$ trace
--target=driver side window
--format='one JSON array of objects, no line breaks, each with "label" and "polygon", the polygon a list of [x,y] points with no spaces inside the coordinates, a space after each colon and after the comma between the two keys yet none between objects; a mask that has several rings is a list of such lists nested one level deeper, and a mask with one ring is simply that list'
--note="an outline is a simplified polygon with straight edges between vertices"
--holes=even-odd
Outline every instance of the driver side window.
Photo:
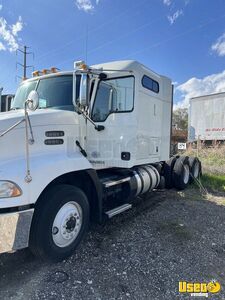
[{"label": "driver side window", "polygon": [[101,122],[105,121],[109,114],[115,112],[115,113],[122,112],[127,112],[132,111],[133,107],[134,95],[134,77],[122,77],[124,78],[111,79],[100,82],[98,88],[93,109],[92,116],[93,121],[97,122]]}]

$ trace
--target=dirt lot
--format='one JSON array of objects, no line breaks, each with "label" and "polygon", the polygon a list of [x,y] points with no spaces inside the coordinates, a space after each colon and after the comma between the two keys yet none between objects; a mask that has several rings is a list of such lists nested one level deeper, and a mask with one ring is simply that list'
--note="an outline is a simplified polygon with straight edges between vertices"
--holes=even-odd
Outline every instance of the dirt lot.
[{"label": "dirt lot", "polygon": [[134,209],[114,218],[102,226],[96,225],[91,230],[75,254],[69,260],[56,264],[42,263],[33,257],[27,249],[13,254],[0,255],[0,299],[86,299],[138,299],[167,300],[196,298],[188,295],[182,295],[178,293],[178,280],[205,282],[215,279],[221,283],[222,289],[218,295],[209,295],[209,299],[225,299],[225,198],[213,196],[204,196],[196,189],[190,188],[184,193],[179,193],[174,190],[157,192],[150,195],[147,200],[139,199]]}]

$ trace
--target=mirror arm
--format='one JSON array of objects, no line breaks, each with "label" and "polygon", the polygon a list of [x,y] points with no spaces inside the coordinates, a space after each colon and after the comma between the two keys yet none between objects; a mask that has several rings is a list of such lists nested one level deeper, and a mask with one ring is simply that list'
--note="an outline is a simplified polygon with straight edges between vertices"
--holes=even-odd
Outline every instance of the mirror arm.
[{"label": "mirror arm", "polygon": [[92,119],[86,114],[85,114],[83,110],[78,107],[80,106],[76,106],[77,109],[84,117],[86,119],[92,124],[97,131],[101,131],[105,129],[105,126],[101,125],[96,125]]},{"label": "mirror arm", "polygon": [[30,137],[29,142],[31,145],[35,142],[32,128],[30,119],[27,108],[28,108],[28,103],[33,101],[30,100],[27,100],[25,103],[25,121],[27,117],[27,120],[29,127],[31,138]]},{"label": "mirror arm", "polygon": [[2,133],[0,135],[0,139],[2,137],[12,130],[25,121],[25,118],[22,119],[10,127]]}]

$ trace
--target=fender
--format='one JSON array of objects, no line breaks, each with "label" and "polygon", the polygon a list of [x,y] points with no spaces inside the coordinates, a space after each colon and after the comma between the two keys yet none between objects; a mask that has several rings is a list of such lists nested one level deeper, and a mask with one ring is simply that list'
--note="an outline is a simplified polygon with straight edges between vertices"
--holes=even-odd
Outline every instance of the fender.
[{"label": "fender", "polygon": [[87,159],[80,152],[76,152],[72,155],[68,156],[64,153],[60,152],[61,153],[54,153],[32,156],[30,160],[30,167],[32,180],[29,184],[25,181],[26,171],[26,162],[24,158],[7,161],[1,164],[0,165],[0,180],[9,180],[16,183],[20,187],[22,191],[22,195],[18,197],[10,198],[6,198],[0,199],[0,208],[6,208],[27,205],[34,204],[42,192],[48,185],[51,182],[58,177],[67,173],[76,171],[89,170],[89,174],[92,169],[92,180],[95,176],[95,183],[97,179],[97,175],[93,167]]}]

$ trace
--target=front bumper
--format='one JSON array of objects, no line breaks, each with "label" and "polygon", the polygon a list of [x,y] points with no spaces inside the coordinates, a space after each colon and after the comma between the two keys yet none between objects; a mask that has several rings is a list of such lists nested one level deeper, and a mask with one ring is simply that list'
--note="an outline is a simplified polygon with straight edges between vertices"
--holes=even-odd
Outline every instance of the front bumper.
[{"label": "front bumper", "polygon": [[21,211],[10,213],[6,213],[0,214],[0,253],[8,252],[21,249],[27,247],[29,243],[29,238],[30,230],[34,209],[30,209],[28,210]]}]

